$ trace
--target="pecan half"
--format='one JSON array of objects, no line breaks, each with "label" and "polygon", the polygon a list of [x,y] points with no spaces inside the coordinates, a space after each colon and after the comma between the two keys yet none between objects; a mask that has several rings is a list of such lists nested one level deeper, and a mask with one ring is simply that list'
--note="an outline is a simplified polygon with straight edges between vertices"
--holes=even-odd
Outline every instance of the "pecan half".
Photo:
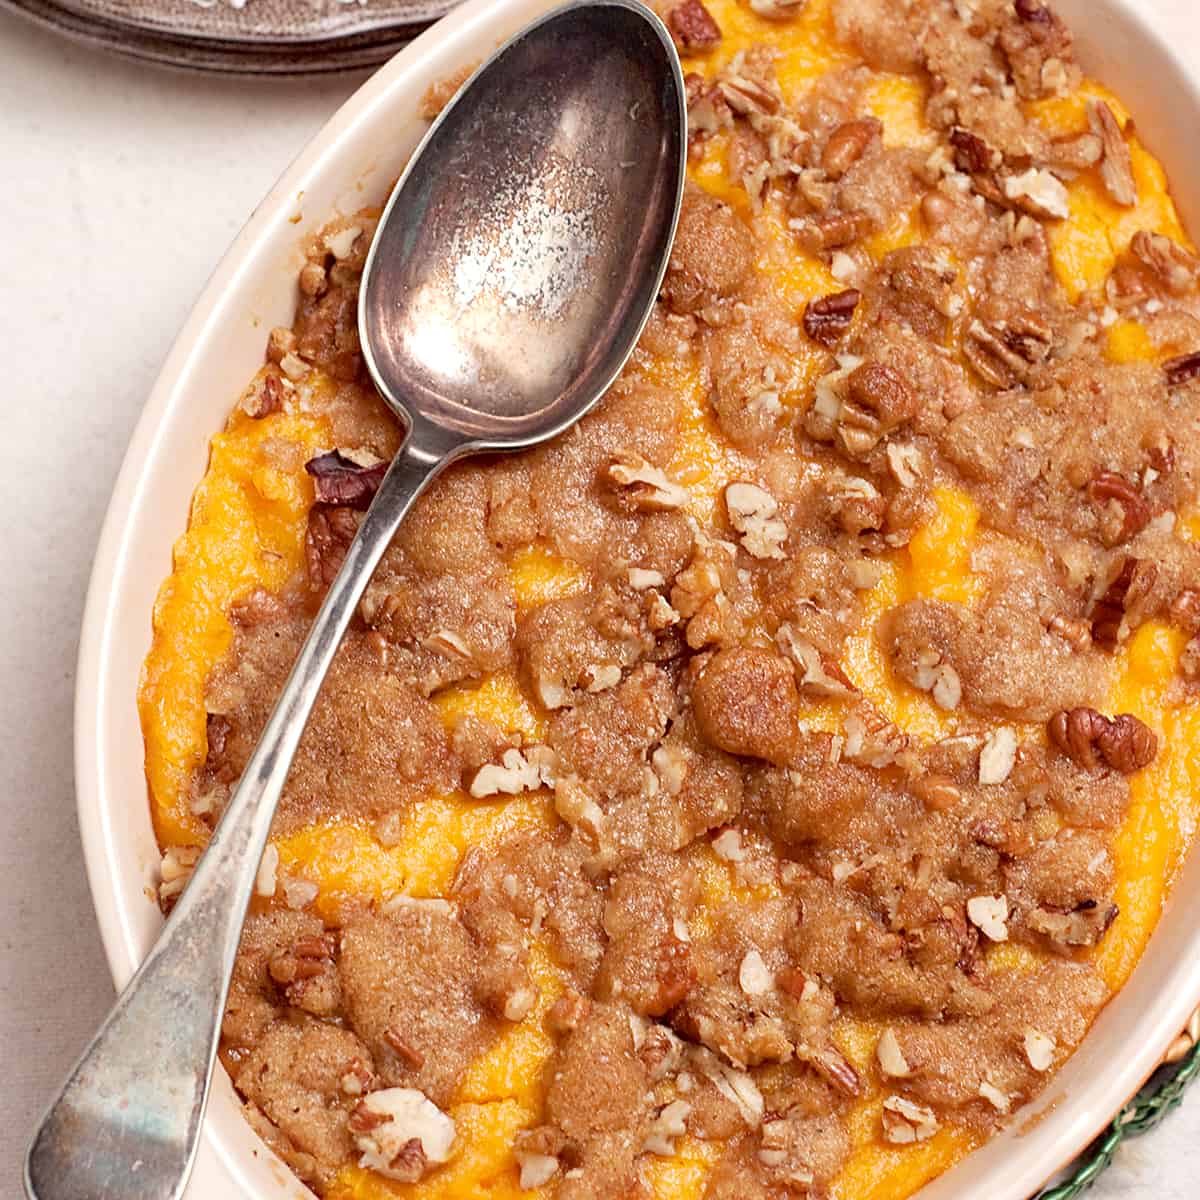
[{"label": "pecan half", "polygon": [[317,502],[362,510],[368,508],[382,481],[389,464],[385,461],[364,465],[335,449],[311,459],[305,464],[305,470],[314,480]]},{"label": "pecan half", "polygon": [[1088,486],[1088,494],[1093,503],[1104,510],[1114,503],[1123,515],[1119,526],[1114,522],[1111,528],[1102,521],[1101,536],[1106,545],[1116,545],[1127,541],[1146,527],[1150,519],[1150,508],[1138,490],[1120,474],[1110,471],[1102,471],[1096,475]]},{"label": "pecan half", "polygon": [[1096,604],[1091,617],[1091,633],[1094,644],[1111,653],[1131,632],[1126,626],[1126,614],[1132,612],[1153,587],[1158,569],[1155,563],[1127,555],[1116,575]]},{"label": "pecan half", "polygon": [[1100,168],[1102,180],[1109,195],[1115,203],[1124,207],[1131,207],[1137,203],[1137,190],[1134,178],[1130,151],[1121,128],[1109,105],[1102,100],[1090,99],[1087,104],[1089,125],[1093,133],[1099,136],[1105,148]]},{"label": "pecan half", "polygon": [[1200,377],[1200,350],[1167,360],[1163,365],[1168,387],[1179,387]]},{"label": "pecan half", "polygon": [[694,51],[708,51],[718,45],[722,38],[721,30],[701,0],[684,0],[668,13],[667,24],[677,45],[681,50]]},{"label": "pecan half", "polygon": [[841,213],[822,213],[803,221],[797,228],[797,237],[803,247],[811,253],[835,249],[851,244],[866,236],[871,230],[871,219],[864,213],[859,212]]},{"label": "pecan half", "polygon": [[978,374],[987,382],[999,388],[1008,388],[1016,381],[1028,379],[1030,369],[1045,362],[1053,346],[1053,332],[1047,323],[1032,312],[1021,312],[1010,318],[987,324],[977,319],[971,321],[963,346],[964,353]]},{"label": "pecan half", "polygon": [[1059,710],[1048,722],[1047,730],[1050,740],[1059,750],[1085,769],[1092,770],[1107,766],[1124,774],[1131,774],[1147,766],[1156,756],[1158,746],[1156,734],[1132,714],[1122,714],[1110,719],[1091,707],[1079,707],[1068,710]]},{"label": "pecan half", "polygon": [[882,134],[882,123],[875,118],[871,117],[846,122],[836,127],[831,134],[822,153],[821,165],[830,179],[840,179],[862,156],[872,141]]},{"label": "pecan half", "polygon": [[827,348],[832,348],[849,330],[854,314],[861,299],[861,293],[853,288],[817,298],[809,302],[803,315],[803,326],[809,337]]}]

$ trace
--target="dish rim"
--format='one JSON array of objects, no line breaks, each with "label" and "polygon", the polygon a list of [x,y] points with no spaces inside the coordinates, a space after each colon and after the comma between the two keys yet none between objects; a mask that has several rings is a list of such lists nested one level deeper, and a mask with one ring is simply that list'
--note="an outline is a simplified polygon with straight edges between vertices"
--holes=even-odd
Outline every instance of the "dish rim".
[{"label": "dish rim", "polygon": [[[144,752],[135,698],[112,681],[140,666],[150,637],[150,612],[141,604],[139,622],[129,610],[128,590],[147,557],[154,563],[153,594],[169,569],[170,546],[184,527],[160,514],[157,533],[149,529],[153,476],[163,474],[191,402],[213,416],[208,437],[219,430],[237,394],[204,387],[214,349],[229,324],[273,305],[261,288],[294,289],[294,278],[278,260],[289,238],[297,247],[306,228],[317,227],[332,214],[327,205],[302,226],[293,217],[306,192],[321,194],[338,181],[350,192],[379,167],[379,143],[383,128],[416,126],[416,108],[427,84],[480,56],[527,19],[554,6],[544,0],[469,0],[402,50],[354,93],[298,155],[255,210],[210,278],[166,357],[130,440],[106,513],[89,582],[77,662],[75,741],[77,808],[88,876],[104,948],[115,983],[124,987],[160,924],[143,892],[146,878],[131,878],[128,863],[149,820],[146,789],[120,786],[121,763],[133,754],[141,779]],[[1101,1014],[1083,1044],[1038,1100],[1023,1110],[1011,1127],[920,1190],[921,1200],[948,1200],[984,1183],[992,1200],[1024,1200],[1088,1144],[1153,1069],[1200,999],[1200,926],[1187,929],[1187,903],[1200,904],[1200,854],[1193,852],[1174,884],[1171,898],[1132,977]],[[1058,0],[1057,6],[1076,30],[1083,57],[1114,90],[1158,109],[1157,118],[1138,124],[1154,146],[1174,141],[1176,153],[1160,152],[1175,185],[1187,172],[1184,154],[1187,114],[1200,118],[1200,52],[1190,64],[1182,57],[1193,31],[1186,0],[1173,0],[1147,16],[1130,0]],[[222,1071],[206,1119],[205,1139],[247,1195],[262,1200],[312,1196],[246,1126]],[[1200,170],[1194,169],[1185,208],[1200,217]],[[1153,68],[1123,69],[1126,59],[1154,59]],[[1143,79],[1135,90],[1116,81],[1121,76]],[[362,164],[356,177],[346,164],[356,157]],[[199,482],[199,473],[185,483],[189,496]],[[136,737],[115,736],[131,726]],[[165,569],[158,569],[165,538]]]}]

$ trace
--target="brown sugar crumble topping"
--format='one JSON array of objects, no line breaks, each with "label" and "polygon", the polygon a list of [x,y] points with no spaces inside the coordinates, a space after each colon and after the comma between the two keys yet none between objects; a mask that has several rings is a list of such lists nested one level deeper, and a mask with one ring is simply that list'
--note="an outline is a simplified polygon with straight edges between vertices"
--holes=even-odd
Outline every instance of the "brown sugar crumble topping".
[{"label": "brown sugar crumble topping", "polygon": [[[1066,25],[1038,0],[748,0],[758,39],[746,46],[735,1],[665,0],[660,11],[686,62],[692,174],[662,295],[633,360],[598,408],[555,443],[520,455],[455,464],[415,507],[371,582],[298,751],[245,931],[223,1029],[222,1053],[253,1127],[309,1186],[340,1199],[363,1171],[417,1188],[459,1168],[468,1142],[512,1196],[538,1189],[561,1200],[620,1200],[633,1194],[723,1200],[823,1197],[863,1149],[850,1114],[873,1102],[872,1145],[975,1144],[1041,1091],[1119,983],[1102,956],[1124,930],[1119,832],[1139,781],[1156,770],[1200,685],[1200,555],[1189,531],[1200,461],[1200,263],[1187,246],[1155,229],[1140,230],[1091,287],[1066,288],[1054,260],[1081,179],[1112,212],[1138,213],[1150,178],[1121,111],[1083,86]],[[364,373],[355,320],[359,279],[377,216],[341,217],[309,241],[293,328],[272,331],[265,365],[238,404],[274,469],[311,492],[296,576],[280,589],[249,589],[228,612],[233,641],[207,681],[207,756],[187,781],[190,817],[211,829],[242,772],[304,633],[397,449],[399,434]],[[771,37],[805,20],[830,39],[828,70],[796,88]],[[174,845],[163,856],[160,901],[169,907],[185,886],[198,850]],[[703,1183],[656,1192],[655,1164],[685,1154],[704,1166]],[[921,98],[907,127],[871,97],[901,80]],[[330,432],[320,452],[275,429],[311,417]],[[349,883],[361,852],[390,880],[375,894]],[[1078,121],[1064,133],[1037,115],[1079,93]],[[1141,703],[1146,654],[1171,663]],[[426,97],[429,116],[454,93],[448,85]],[[918,1185],[897,1166],[894,1200]]]}]

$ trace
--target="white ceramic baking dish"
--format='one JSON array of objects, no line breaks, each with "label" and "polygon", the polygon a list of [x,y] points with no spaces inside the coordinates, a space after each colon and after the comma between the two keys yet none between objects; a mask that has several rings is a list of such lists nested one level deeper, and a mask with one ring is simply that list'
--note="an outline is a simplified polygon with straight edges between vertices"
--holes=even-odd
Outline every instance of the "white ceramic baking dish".
[{"label": "white ceramic baking dish", "polygon": [[[116,486],[97,551],[81,639],[76,712],[76,771],[80,825],[100,929],[115,982],[122,987],[158,933],[162,918],[150,895],[158,856],[149,816],[136,702],[139,668],[150,643],[152,602],[170,567],[172,543],[185,526],[192,492],[205,469],[208,442],[262,358],[266,331],[292,319],[300,237],[335,213],[382,201],[424,128],[416,107],[427,86],[488,54],[500,40],[550,5],[546,0],[470,0],[384,66],[324,127],[259,206],[209,282],[168,357],[137,427]],[[1089,1141],[1147,1076],[1200,998],[1200,855],[1194,855],[1172,894],[1172,902],[1129,985],[1106,1009],[1079,1051],[1037,1103],[1007,1132],[923,1190],[921,1200],[985,1194],[990,1200],[1025,1200]],[[1141,134],[1167,165],[1186,221],[1200,230],[1200,170],[1192,161],[1200,118],[1200,52],[1185,60],[1200,28],[1193,0],[1060,0],[1059,8],[1077,31],[1080,56],[1087,70],[1112,86],[1134,110]],[[242,1121],[232,1086],[221,1071],[208,1111],[206,1141],[244,1196],[256,1200],[310,1196]]]}]

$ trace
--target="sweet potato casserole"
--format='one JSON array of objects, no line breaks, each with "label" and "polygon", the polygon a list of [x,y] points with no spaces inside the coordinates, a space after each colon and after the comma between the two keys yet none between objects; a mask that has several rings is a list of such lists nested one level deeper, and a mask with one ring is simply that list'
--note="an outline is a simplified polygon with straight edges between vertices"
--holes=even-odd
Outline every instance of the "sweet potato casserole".
[{"label": "sweet potato casserole", "polygon": [[[1069,30],[1041,0],[670,0],[661,8],[688,71],[691,168],[678,237],[661,300],[631,364],[597,410],[552,446],[452,468],[414,510],[371,583],[302,743],[258,880],[224,1024],[223,1059],[261,1137],[317,1192],[337,1200],[413,1197],[901,1200],[983,1141],[1043,1088],[1138,961],[1193,832],[1200,801],[1200,522],[1193,507],[1200,467],[1200,265],[1177,221],[1164,178],[1118,99],[1078,71]],[[177,895],[241,771],[312,616],[400,438],[366,380],[356,334],[357,285],[377,214],[339,217],[308,239],[294,327],[272,331],[262,367],[219,436],[158,604],[140,700],[166,907]]]}]

